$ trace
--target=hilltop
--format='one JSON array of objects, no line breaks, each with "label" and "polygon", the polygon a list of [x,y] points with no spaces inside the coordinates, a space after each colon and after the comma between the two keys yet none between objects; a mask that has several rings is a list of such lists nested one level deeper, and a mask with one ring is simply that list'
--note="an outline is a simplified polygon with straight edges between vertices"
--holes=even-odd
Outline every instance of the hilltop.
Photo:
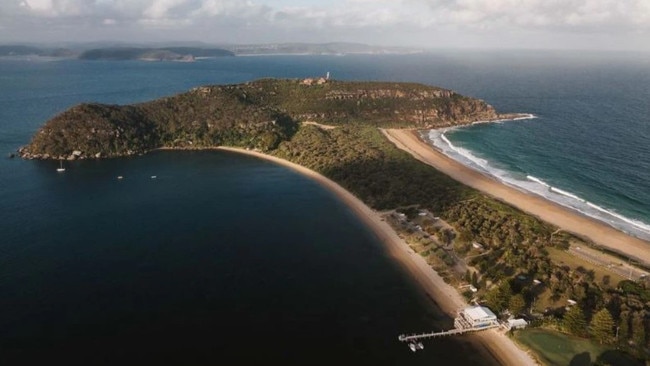
[{"label": "hilltop", "polygon": [[116,157],[143,153],[154,148],[165,147],[195,148],[225,145],[257,149],[267,151],[274,149],[283,141],[289,140],[296,131],[301,121],[323,122],[336,125],[366,125],[380,127],[436,128],[470,123],[475,121],[501,118],[494,109],[483,101],[463,96],[450,90],[413,83],[363,82],[347,82],[317,78],[313,79],[264,79],[242,84],[207,86],[195,88],[185,93],[144,103],[127,106],[95,104],[83,104],[70,108],[47,122],[20,152],[23,157],[42,159],[66,159]]}]

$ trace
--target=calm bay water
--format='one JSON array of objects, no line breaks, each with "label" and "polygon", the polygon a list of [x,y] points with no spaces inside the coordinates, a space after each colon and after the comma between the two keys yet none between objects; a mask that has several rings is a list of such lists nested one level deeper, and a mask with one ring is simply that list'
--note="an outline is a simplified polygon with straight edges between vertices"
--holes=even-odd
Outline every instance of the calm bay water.
[{"label": "calm bay water", "polygon": [[[327,191],[296,173],[269,163],[224,152],[157,152],[139,158],[70,163],[65,174],[55,173],[56,163],[0,158],[0,295],[0,360],[15,363],[57,358],[94,364],[134,359],[199,364],[231,358],[238,364],[256,364],[278,360],[290,364],[429,364],[433,363],[488,364],[462,337],[426,343],[425,351],[414,354],[395,340],[398,333],[448,326],[355,216]],[[525,177],[530,176],[643,226],[650,222],[649,145],[650,56],[642,54],[500,53],[459,52],[428,55],[388,56],[291,56],[227,58],[187,63],[107,62],[0,60],[0,151],[5,155],[23,145],[46,119],[79,102],[134,103],[181,92],[198,85],[242,82],[262,77],[305,77],[329,73],[337,79],[414,81],[437,85],[486,100],[502,112],[531,112],[537,119],[469,127],[446,133],[451,143],[463,151],[459,159],[471,158],[501,179],[544,194],[550,189]],[[623,221],[623,229],[640,228]]]}]

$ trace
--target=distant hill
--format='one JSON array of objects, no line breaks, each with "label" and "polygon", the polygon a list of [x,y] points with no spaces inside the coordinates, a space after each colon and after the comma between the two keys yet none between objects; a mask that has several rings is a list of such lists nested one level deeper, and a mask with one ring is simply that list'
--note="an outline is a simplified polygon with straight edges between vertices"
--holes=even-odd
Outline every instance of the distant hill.
[{"label": "distant hill", "polygon": [[65,48],[42,48],[33,46],[19,45],[0,45],[0,57],[15,56],[31,56],[54,57],[75,57],[78,53],[72,50]]},{"label": "distant hill", "polygon": [[135,60],[158,61],[192,61],[197,57],[215,57],[234,56],[233,52],[219,48],[204,48],[182,47],[148,48],[130,47],[118,47],[114,48],[101,48],[88,50],[83,52],[79,55],[79,59],[88,60]]},{"label": "distant hill", "polygon": [[358,43],[335,42],[331,43],[283,43],[261,44],[239,44],[209,45],[195,42],[191,43],[163,44],[136,44],[101,42],[102,43],[60,44],[56,46],[40,45],[0,45],[0,57],[33,56],[47,57],[78,58],[84,60],[133,60],[156,61],[191,61],[196,58],[209,57],[217,57],[241,55],[276,55],[280,54],[309,55],[379,54],[398,54],[419,53],[423,50],[414,48],[376,46]]},{"label": "distant hill", "polygon": [[227,45],[222,47],[231,51],[237,55],[243,55],[247,54],[252,55],[291,54],[329,54],[333,55],[346,54],[391,54],[412,53],[421,52],[420,49],[401,47],[392,47],[376,46],[358,43],[335,42],[333,43],[287,43],[265,44]]}]

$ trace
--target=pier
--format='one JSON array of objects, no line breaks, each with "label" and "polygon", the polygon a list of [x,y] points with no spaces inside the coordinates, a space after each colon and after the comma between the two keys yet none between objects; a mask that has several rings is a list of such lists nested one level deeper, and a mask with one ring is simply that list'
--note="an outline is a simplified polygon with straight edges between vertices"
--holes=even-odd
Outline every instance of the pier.
[{"label": "pier", "polygon": [[453,329],[445,331],[433,332],[416,334],[406,335],[399,335],[398,340],[402,342],[409,342],[416,341],[421,339],[434,338],[454,335],[484,330],[498,327],[500,325],[496,324],[482,327],[475,327],[459,329]]},{"label": "pier", "polygon": [[462,309],[454,321],[454,329],[444,331],[413,334],[408,335],[404,334],[398,336],[399,342],[408,342],[409,348],[414,352],[424,348],[420,340],[424,339],[441,337],[479,331],[499,327],[500,325],[495,314],[486,307],[478,306],[473,306]]}]

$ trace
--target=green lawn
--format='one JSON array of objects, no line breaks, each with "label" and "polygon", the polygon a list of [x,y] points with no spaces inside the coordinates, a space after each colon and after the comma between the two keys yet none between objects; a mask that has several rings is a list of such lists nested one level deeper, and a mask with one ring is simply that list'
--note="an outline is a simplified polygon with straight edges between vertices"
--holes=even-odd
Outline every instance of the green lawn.
[{"label": "green lawn", "polygon": [[604,365],[610,365],[633,366],[644,365],[640,362],[635,360],[629,356],[610,347],[599,345],[588,340],[567,335],[557,332],[541,329],[529,329],[515,332],[515,339],[520,343],[531,349],[537,355],[538,359],[547,365],[555,365],[586,366],[595,364]]}]

